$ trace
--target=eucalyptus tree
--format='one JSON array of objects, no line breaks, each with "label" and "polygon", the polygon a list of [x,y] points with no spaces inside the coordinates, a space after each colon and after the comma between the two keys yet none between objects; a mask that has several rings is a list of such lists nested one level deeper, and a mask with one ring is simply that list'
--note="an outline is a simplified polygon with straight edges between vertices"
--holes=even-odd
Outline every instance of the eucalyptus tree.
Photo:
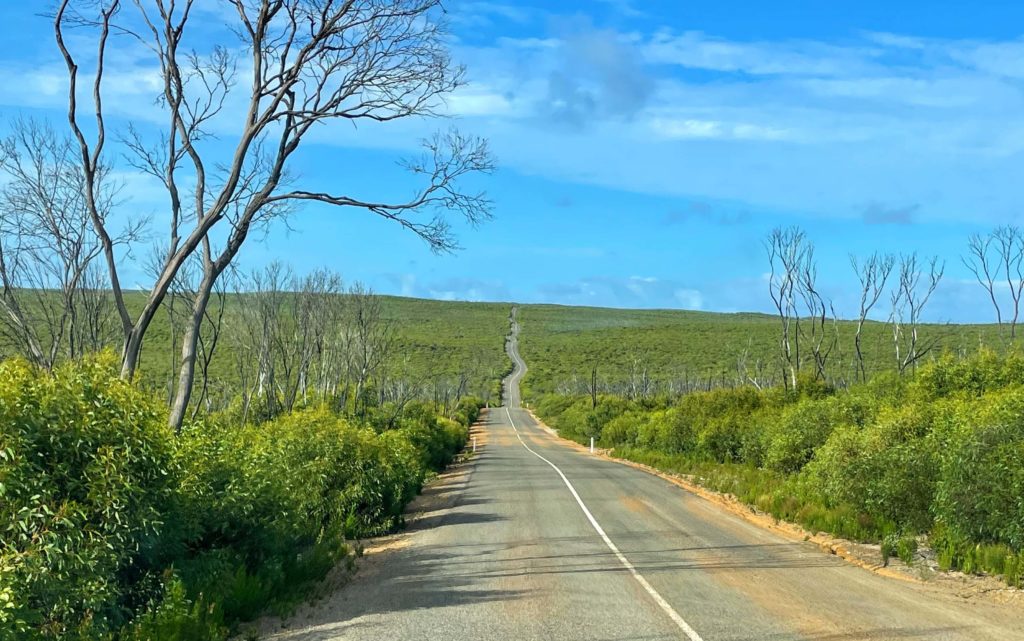
[{"label": "eucalyptus tree", "polygon": [[[96,292],[94,261],[103,249],[93,233],[83,194],[84,178],[77,161],[73,142],[39,121],[15,120],[10,135],[0,143],[0,172],[4,184],[0,188],[0,328],[8,345],[42,367],[50,368],[61,358],[73,358],[103,345],[106,338],[102,325],[106,317],[101,304],[106,300]],[[93,207],[104,220],[117,197],[118,189],[107,166],[98,166],[94,178]],[[130,242],[138,234],[141,224],[128,224],[111,233],[109,240],[113,247]]]},{"label": "eucalyptus tree", "polygon": [[[407,161],[405,166],[422,181],[412,197],[397,202],[353,193],[359,186],[339,175],[337,191],[327,192],[304,188],[288,168],[316,130],[329,123],[390,122],[438,115],[443,98],[463,83],[464,70],[450,60],[440,0],[221,0],[210,3],[183,0],[60,0],[53,15],[55,42],[66,65],[68,81],[67,121],[79,150],[84,202],[102,249],[124,337],[121,376],[133,377],[145,334],[179,270],[194,253],[199,255],[202,270],[181,351],[177,390],[170,414],[170,424],[179,427],[191,397],[200,329],[213,288],[252,233],[295,211],[302,202],[361,209],[393,222],[419,236],[436,252],[451,251],[456,245],[448,215],[455,212],[474,224],[490,216],[490,203],[483,194],[461,189],[462,178],[493,168],[486,141],[452,131],[426,139],[423,156]],[[111,140],[104,80],[114,43],[130,38],[147,50],[159,81],[158,109],[166,125],[157,135],[132,126],[117,141],[139,171],[149,174],[161,184],[167,196],[166,253],[159,273],[137,314],[126,305],[114,243],[99,201],[99,183]],[[220,19],[228,21],[212,43],[204,39],[211,25],[195,16],[211,6],[223,9]],[[82,57],[71,44],[87,46],[89,54]],[[77,30],[74,43],[64,36],[72,27]],[[78,107],[84,94],[89,108]]]},{"label": "eucalyptus tree", "polygon": [[857,320],[854,337],[856,364],[856,375],[862,381],[866,380],[867,375],[862,346],[863,341],[862,336],[864,326],[870,313],[880,300],[895,265],[895,257],[890,254],[881,255],[876,252],[862,262],[854,255],[850,255],[850,263],[858,279],[860,287],[860,296]]},{"label": "eucalyptus tree", "polygon": [[924,261],[920,260],[917,253],[900,257],[896,284],[890,295],[892,307],[890,319],[896,360],[898,371],[902,374],[908,369],[915,368],[918,362],[938,344],[939,337],[935,334],[923,340],[919,332],[923,310],[938,286],[944,274],[945,265],[936,255]]},{"label": "eucalyptus tree", "polygon": [[[1000,328],[1007,319],[1009,323],[1009,336],[1011,340],[1015,339],[1017,325],[1019,321],[1022,295],[1024,291],[1024,234],[1018,226],[1007,225],[996,228],[986,235],[972,234],[968,241],[968,254],[962,257],[962,261],[986,292],[995,312],[997,324]],[[1009,297],[1008,319],[1004,317],[1003,310],[997,291],[1003,288],[1003,282]]]},{"label": "eucalyptus tree", "polygon": [[801,364],[800,347],[800,317],[798,306],[804,269],[808,259],[809,243],[804,232],[797,227],[783,228],[779,227],[772,230],[765,244],[770,270],[768,278],[769,292],[781,324],[780,346],[784,369],[783,382],[795,388]]}]

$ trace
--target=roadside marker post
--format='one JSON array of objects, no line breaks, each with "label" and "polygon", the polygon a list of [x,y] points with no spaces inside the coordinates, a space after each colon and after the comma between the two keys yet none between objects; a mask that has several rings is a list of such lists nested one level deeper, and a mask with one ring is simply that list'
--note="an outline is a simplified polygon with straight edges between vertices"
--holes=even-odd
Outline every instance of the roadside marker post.
[{"label": "roadside marker post", "polygon": [[593,435],[590,439],[590,453],[593,454],[594,452],[594,439]]},{"label": "roadside marker post", "polygon": [[475,437],[473,437],[473,452],[476,453],[477,449],[477,438]]}]

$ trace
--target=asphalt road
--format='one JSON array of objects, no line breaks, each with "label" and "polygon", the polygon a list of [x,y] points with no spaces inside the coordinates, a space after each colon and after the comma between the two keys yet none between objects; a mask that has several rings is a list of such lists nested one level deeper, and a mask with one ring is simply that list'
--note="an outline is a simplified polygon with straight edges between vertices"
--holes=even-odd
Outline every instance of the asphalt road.
[{"label": "asphalt road", "polygon": [[739,640],[1024,639],[1024,615],[1020,606],[1001,605],[986,599],[963,600],[945,589],[883,577],[848,564],[810,544],[791,541],[757,527],[657,476],[591,455],[552,436],[519,407],[518,381],[525,369],[513,337],[507,346],[517,367],[507,383],[507,406],[488,411],[479,437],[479,454],[464,470],[429,488],[411,532],[392,550],[375,555],[351,583],[301,613],[269,637],[292,641],[359,640],[644,640],[667,639]]}]

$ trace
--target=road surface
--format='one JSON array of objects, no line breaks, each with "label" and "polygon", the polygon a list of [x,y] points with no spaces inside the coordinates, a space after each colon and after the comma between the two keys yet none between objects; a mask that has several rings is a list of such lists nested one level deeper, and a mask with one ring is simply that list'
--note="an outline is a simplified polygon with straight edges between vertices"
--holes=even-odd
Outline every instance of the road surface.
[{"label": "road surface", "polygon": [[933,586],[886,578],[848,564],[810,544],[789,541],[745,521],[657,476],[591,455],[552,436],[519,407],[518,381],[526,369],[516,347],[516,326],[507,347],[516,367],[506,383],[507,406],[487,412],[480,438],[480,453],[466,469],[427,490],[427,508],[399,547],[375,556],[351,583],[275,630],[268,638],[292,641],[361,640],[523,641],[528,640],[837,640],[930,639],[949,640],[1024,639],[1024,617],[1019,606],[1000,605],[987,599],[964,600]]}]

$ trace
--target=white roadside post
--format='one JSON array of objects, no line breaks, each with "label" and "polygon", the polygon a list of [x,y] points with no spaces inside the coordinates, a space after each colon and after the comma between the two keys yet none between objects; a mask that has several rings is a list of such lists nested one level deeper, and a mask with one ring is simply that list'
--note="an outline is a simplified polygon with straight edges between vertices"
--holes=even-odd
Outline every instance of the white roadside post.
[{"label": "white roadside post", "polygon": [[593,454],[594,452],[594,436],[590,437],[590,453]]},{"label": "white roadside post", "polygon": [[477,439],[474,435],[473,440],[473,452],[476,453],[477,449]]}]

